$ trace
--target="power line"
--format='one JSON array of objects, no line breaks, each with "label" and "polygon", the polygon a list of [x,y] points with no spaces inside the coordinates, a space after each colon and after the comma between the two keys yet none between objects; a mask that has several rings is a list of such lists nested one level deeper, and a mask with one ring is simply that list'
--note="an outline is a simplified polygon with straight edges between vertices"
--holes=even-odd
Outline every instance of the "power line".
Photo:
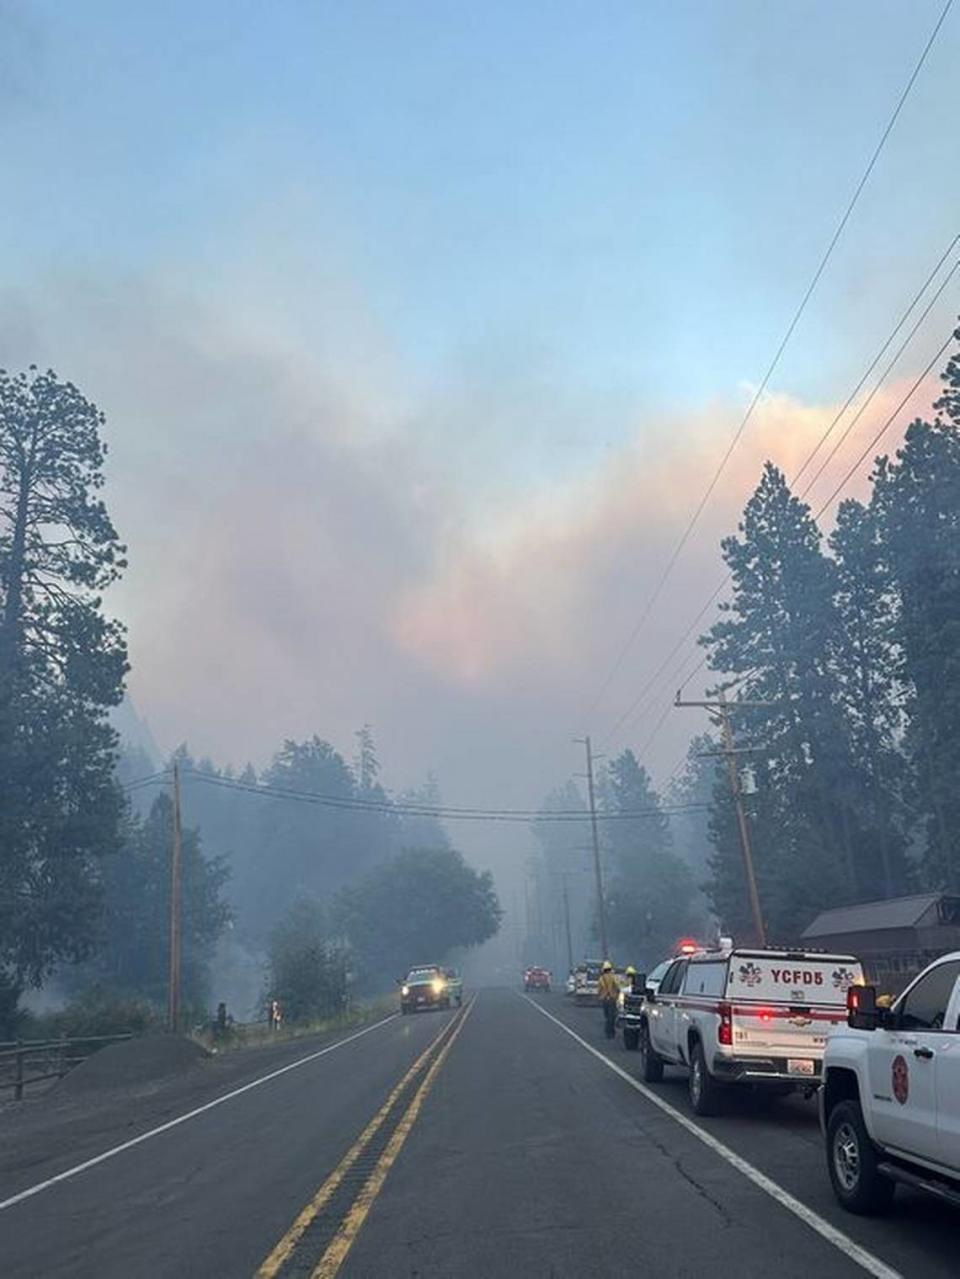
[{"label": "power line", "polygon": [[934,355],[903,398],[879,429],[837,486],[816,514],[815,518],[819,519],[840,493],[866,458],[870,454],[916,392],[923,381],[929,374],[955,339],[953,330]]},{"label": "power line", "polygon": [[[944,278],[864,401],[849,422],[827,457],[799,495],[801,500],[805,500],[877,394],[960,266],[959,258]],[[794,484],[809,466],[886,351],[922,297],[960,238],[958,233],[953,238],[920,289],[874,357],[840,411],[833,419],[795,476]],[[617,720],[604,740],[605,746],[632,716],[682,648],[701,620],[731,580],[729,572],[722,580],[630,704]],[[707,663],[706,656],[686,678],[690,679]]]},{"label": "power line", "polygon": [[[906,406],[954,340],[953,330],[919,375],[897,406],[887,418],[837,486],[816,513],[814,519],[819,520],[834,501]],[[687,682],[706,666],[708,658],[705,654],[696,667],[686,677]],[[648,749],[664,721],[663,715],[644,747],[644,752]],[[820,471],[808,485],[802,495],[804,499],[819,476]],[[710,602],[731,579],[729,573]],[[675,653],[689,633],[689,629],[674,648]],[[960,266],[959,260],[953,270]]]},{"label": "power line", "polygon": [[[960,267],[959,257],[949,271],[917,320],[867,398],[847,424],[843,432],[800,495],[802,501],[806,498],[847,439],[854,427],[870,404],[901,356]],[[838,416],[825,433],[807,460],[794,482],[808,465],[834,428],[839,418]]]},{"label": "power line", "polygon": [[171,776],[169,770],[162,770],[153,774],[120,784],[122,790],[128,793],[132,793],[136,790],[158,783],[169,781]]},{"label": "power line", "polygon": [[[446,820],[493,821],[519,822],[524,824],[552,822],[590,822],[590,812],[577,810],[559,810],[461,809],[442,806],[407,808],[402,801],[394,802],[387,800],[373,804],[352,798],[244,782],[209,774],[186,772],[184,776],[208,785],[256,795],[260,797],[307,803],[344,810],[421,817],[428,816]],[[597,821],[632,820],[684,812],[706,807],[702,804],[683,804],[610,813],[598,811]]]},{"label": "power line", "polygon": [[755,410],[812,296],[900,114],[931,49],[952,6],[954,0],[947,0],[872,154],[770,363],[724,454],[659,577],[638,621],[632,629],[590,706],[593,711],[619,670],[641,631],[696,526]]}]

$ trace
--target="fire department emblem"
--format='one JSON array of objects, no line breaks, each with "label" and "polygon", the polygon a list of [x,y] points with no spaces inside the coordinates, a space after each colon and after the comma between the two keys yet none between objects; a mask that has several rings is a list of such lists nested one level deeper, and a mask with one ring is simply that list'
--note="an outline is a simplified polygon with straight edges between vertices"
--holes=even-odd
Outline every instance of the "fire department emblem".
[{"label": "fire department emblem", "polygon": [[846,992],[855,981],[855,974],[851,971],[843,967],[834,970],[832,974],[832,983],[836,989]]},{"label": "fire department emblem", "polygon": [[902,1055],[897,1055],[893,1061],[892,1066],[892,1088],[893,1094],[898,1103],[902,1105],[906,1104],[909,1094],[909,1074],[907,1062]]},{"label": "fire department emblem", "polygon": [[739,976],[742,983],[751,987],[758,985],[762,980],[763,975],[761,970],[758,965],[749,962],[739,966]]}]

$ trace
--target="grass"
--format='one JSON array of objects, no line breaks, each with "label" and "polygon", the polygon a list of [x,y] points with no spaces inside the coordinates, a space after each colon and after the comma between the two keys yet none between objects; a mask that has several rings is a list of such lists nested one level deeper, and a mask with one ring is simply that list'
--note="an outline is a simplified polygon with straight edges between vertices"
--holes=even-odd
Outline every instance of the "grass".
[{"label": "grass", "polygon": [[259,1047],[304,1039],[329,1031],[359,1027],[382,1018],[397,1009],[396,997],[386,995],[358,1002],[345,1013],[326,1018],[286,1023],[278,1030],[272,1031],[266,1022],[246,1023],[233,1023],[224,1038],[217,1037],[211,1027],[197,1028],[189,1036],[207,1050],[219,1053]]}]

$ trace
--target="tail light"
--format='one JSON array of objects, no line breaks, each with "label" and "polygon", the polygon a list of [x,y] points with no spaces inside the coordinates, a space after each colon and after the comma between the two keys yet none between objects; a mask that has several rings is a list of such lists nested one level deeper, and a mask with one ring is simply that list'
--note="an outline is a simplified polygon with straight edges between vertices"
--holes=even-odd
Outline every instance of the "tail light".
[{"label": "tail light", "polygon": [[721,1002],[719,1009],[720,1015],[720,1023],[718,1036],[718,1040],[721,1045],[728,1046],[732,1046],[733,1040],[732,1007],[728,1002]]}]

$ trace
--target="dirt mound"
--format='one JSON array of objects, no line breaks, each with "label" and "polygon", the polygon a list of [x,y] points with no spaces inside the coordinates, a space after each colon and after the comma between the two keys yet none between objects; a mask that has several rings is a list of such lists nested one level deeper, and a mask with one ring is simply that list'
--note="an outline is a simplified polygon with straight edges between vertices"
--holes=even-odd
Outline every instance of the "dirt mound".
[{"label": "dirt mound", "polygon": [[186,1071],[208,1056],[204,1049],[191,1040],[171,1035],[140,1037],[105,1047],[74,1068],[55,1089],[59,1095],[78,1095],[101,1090],[132,1087],[153,1082]]}]

